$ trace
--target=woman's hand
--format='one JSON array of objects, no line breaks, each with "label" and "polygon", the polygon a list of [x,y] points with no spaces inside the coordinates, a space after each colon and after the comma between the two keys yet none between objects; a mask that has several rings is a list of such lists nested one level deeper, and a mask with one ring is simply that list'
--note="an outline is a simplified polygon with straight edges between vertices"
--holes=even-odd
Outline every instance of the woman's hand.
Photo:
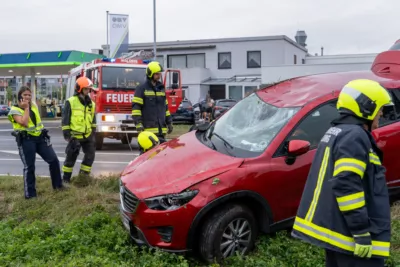
[{"label": "woman's hand", "polygon": [[19,101],[18,105],[20,108],[25,110],[25,109],[29,108],[29,102],[30,101],[26,100],[23,99]]}]

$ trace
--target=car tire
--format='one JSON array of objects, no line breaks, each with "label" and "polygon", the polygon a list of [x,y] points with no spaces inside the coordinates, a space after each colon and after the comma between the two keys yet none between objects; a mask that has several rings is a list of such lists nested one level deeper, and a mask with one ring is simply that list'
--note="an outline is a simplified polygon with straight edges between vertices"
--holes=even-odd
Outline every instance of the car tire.
[{"label": "car tire", "polygon": [[96,150],[102,150],[104,141],[104,136],[100,133],[96,133],[95,140],[96,140],[95,142],[96,146]]},{"label": "car tire", "polygon": [[[234,204],[225,207],[211,215],[206,221],[202,229],[199,245],[199,251],[203,260],[210,264],[216,260],[218,262],[225,258],[236,254],[237,250],[241,255],[245,255],[254,248],[256,238],[258,234],[258,230],[257,223],[252,211],[246,206],[238,204]],[[232,238],[228,238],[228,236],[232,236]]]}]

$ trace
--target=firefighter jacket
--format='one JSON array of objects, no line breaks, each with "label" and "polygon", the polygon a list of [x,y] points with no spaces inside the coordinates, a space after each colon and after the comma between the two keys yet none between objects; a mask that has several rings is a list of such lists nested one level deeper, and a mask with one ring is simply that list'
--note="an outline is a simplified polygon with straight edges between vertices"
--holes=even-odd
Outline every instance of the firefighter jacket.
[{"label": "firefighter jacket", "polygon": [[14,131],[26,131],[29,135],[36,136],[40,136],[42,131],[44,127],[41,121],[41,120],[38,108],[33,102],[30,107],[30,118],[28,123],[28,127],[25,127],[19,124],[13,119],[13,115],[18,115],[23,116],[25,112],[25,111],[18,106],[19,105],[12,106],[8,115],[8,119],[9,119],[13,126]]},{"label": "firefighter jacket", "polygon": [[73,137],[77,139],[81,139],[88,138],[96,128],[95,103],[88,96],[83,99],[78,96],[79,95],[74,95],[67,100],[65,104],[62,119],[62,127],[63,133],[65,138]]},{"label": "firefighter jacket", "polygon": [[154,86],[148,78],[144,83],[137,87],[135,91],[134,97],[132,100],[132,117],[136,125],[142,125],[145,131],[149,131],[158,134],[159,132],[160,127],[163,135],[167,134],[167,125],[172,123],[171,115],[168,108],[168,102],[165,91],[164,86],[159,82]]},{"label": "firefighter jacket", "polygon": [[355,244],[353,236],[370,233],[373,247],[372,257],[389,257],[389,253],[391,229],[389,196],[385,176],[385,168],[381,165],[383,154],[377,146],[370,132],[366,131],[361,124],[341,123],[332,126],[323,137],[315,154],[295,220],[292,235],[305,241],[324,248],[342,253],[354,254]]}]

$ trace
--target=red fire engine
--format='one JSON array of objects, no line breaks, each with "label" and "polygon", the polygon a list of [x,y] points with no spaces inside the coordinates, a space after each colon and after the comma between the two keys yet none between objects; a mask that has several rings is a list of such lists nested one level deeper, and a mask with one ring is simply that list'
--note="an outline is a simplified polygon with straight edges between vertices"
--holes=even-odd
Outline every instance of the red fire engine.
[{"label": "red fire engine", "polygon": [[[91,92],[91,98],[96,104],[97,121],[96,138],[96,149],[101,151],[105,137],[120,140],[124,144],[130,144],[133,137],[137,137],[138,133],[135,125],[131,117],[132,107],[132,99],[134,96],[135,88],[143,82],[146,78],[145,72],[147,65],[152,60],[148,60],[129,58],[103,58],[94,60],[91,62],[83,64],[69,71],[66,99],[73,96],[75,83],[76,79],[81,76],[89,77],[93,82],[95,87],[98,88],[98,92]],[[163,74],[162,78],[166,89],[166,93],[171,114],[175,113],[182,100],[182,88],[180,70],[168,69]]]}]

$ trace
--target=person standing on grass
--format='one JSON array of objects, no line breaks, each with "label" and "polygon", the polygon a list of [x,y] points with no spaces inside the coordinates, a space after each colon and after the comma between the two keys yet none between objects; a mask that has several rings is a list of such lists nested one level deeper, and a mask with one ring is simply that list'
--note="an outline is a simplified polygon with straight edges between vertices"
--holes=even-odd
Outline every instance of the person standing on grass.
[{"label": "person standing on grass", "polygon": [[24,194],[26,199],[34,198],[37,197],[36,186],[35,167],[36,153],[40,155],[45,162],[49,164],[50,175],[51,177],[53,189],[64,189],[61,177],[60,163],[51,145],[49,136],[43,126],[37,105],[32,100],[32,96],[30,88],[22,85],[18,93],[18,104],[12,106],[7,117],[11,123],[16,134],[18,149],[24,167],[23,171],[24,187]]}]

